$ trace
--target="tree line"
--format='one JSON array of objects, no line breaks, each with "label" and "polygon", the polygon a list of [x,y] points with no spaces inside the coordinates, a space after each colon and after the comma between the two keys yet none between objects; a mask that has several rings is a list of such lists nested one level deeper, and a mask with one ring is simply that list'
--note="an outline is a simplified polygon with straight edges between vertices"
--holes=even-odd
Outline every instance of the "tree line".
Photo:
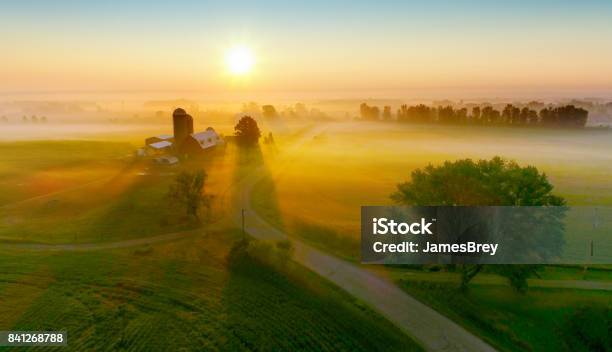
[{"label": "tree line", "polygon": [[[42,123],[46,123],[47,121],[47,117],[45,116],[41,116],[40,118],[35,115],[32,115],[29,119],[28,116],[23,115],[21,119],[21,122],[26,123],[30,122],[34,123],[38,123],[38,122]],[[8,123],[9,122],[9,118],[8,117],[4,115],[0,117],[0,122],[4,123]]]},{"label": "tree line", "polygon": [[[475,106],[469,112],[467,108],[455,108],[451,105],[446,106],[432,107],[422,104],[411,106],[404,104],[397,110],[395,118],[398,122],[411,123],[429,123],[452,124],[483,125],[539,126],[556,127],[584,128],[588,119],[588,111],[582,108],[570,105],[543,108],[538,111],[527,107],[521,108],[508,103],[503,110],[497,110],[491,106]],[[362,120],[377,121],[391,121],[393,118],[390,106],[384,106],[382,113],[378,107],[362,103],[360,107],[360,115]]]}]

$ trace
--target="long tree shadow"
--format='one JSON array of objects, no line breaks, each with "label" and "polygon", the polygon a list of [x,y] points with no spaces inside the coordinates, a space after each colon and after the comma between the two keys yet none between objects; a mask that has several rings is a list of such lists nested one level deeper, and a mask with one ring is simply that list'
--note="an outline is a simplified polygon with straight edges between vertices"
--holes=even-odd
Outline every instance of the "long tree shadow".
[{"label": "long tree shadow", "polygon": [[[270,160],[267,160],[261,147],[258,145],[253,147],[247,147],[235,146],[236,154],[233,179],[233,183],[238,186],[234,187],[232,197],[234,205],[246,209],[252,209],[272,223],[279,229],[284,229],[284,221],[279,206],[279,201],[273,176],[269,166]],[[245,211],[245,221],[247,221],[255,215]]]}]

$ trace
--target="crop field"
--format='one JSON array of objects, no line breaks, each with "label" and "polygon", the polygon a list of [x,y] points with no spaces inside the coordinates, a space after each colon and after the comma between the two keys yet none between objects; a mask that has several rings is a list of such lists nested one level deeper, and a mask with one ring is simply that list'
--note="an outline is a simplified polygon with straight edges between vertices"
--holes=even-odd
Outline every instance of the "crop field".
[{"label": "crop field", "polygon": [[[158,168],[132,155],[138,138],[132,135],[104,141],[83,140],[13,141],[0,143],[0,195],[0,241],[9,245],[27,243],[70,244],[112,242],[172,233],[184,236],[178,242],[144,245],[122,249],[87,251],[39,251],[0,246],[0,302],[11,302],[0,306],[0,330],[68,330],[69,350],[85,350],[104,345],[109,350],[147,351],[154,350],[324,350],[371,351],[390,346],[397,350],[420,350],[417,344],[390,323],[334,286],[296,264],[280,269],[252,259],[230,267],[227,261],[228,251],[241,234],[223,221],[232,184],[248,172],[253,156],[238,152],[233,144],[201,160],[187,160],[177,168]],[[167,200],[168,188],[178,171],[202,168],[207,172],[206,193],[212,196],[212,208],[205,224],[195,223]],[[301,130],[297,128],[275,138],[279,147],[299,135]],[[263,147],[265,154],[274,157],[276,147]]]},{"label": "crop field", "polygon": [[78,141],[20,141],[0,143],[0,206],[4,206],[30,198],[61,191],[67,188],[85,184],[114,176],[123,165],[122,159],[132,151],[133,147],[126,143],[116,142]]},{"label": "crop field", "polygon": [[133,157],[134,145],[122,142],[76,141],[26,141],[0,143],[0,164],[2,168],[0,186],[0,240],[15,242],[62,243],[96,242],[128,239],[186,230],[194,227],[182,212],[170,203],[167,196],[168,188],[177,173],[184,169],[198,168],[207,171],[206,192],[213,197],[211,216],[218,218],[224,213],[222,198],[229,192],[236,161],[232,150],[216,152],[203,161],[194,160],[176,168],[157,168],[149,161]]},{"label": "crop field", "polygon": [[0,259],[0,302],[11,302],[0,306],[0,330],[66,330],[68,334],[68,349],[78,351],[96,349],[102,345],[109,350],[143,351],[160,350],[318,350],[369,351],[390,348],[398,350],[420,350],[411,340],[389,323],[335,287],[296,265],[281,271],[253,260],[229,268],[226,259],[230,246],[239,237],[240,231],[223,230],[218,232],[208,231],[176,242],[142,247],[90,252],[29,252],[1,250]]},{"label": "crop field", "polygon": [[[87,133],[87,127],[50,130],[52,140],[21,140],[0,142],[0,241],[50,243],[75,243],[123,240],[193,229],[196,224],[190,223],[184,214],[168,201],[167,193],[174,176],[183,170],[203,169],[207,174],[205,192],[212,197],[211,221],[217,221],[226,213],[228,195],[232,192],[231,185],[249,171],[250,156],[238,152],[234,144],[209,154],[203,159],[185,161],[179,167],[165,168],[156,167],[149,161],[134,157],[135,148],[141,146],[146,136],[171,131],[171,126],[143,126],[118,130],[110,129],[101,131],[94,141]],[[275,134],[275,145],[262,148],[269,157],[274,158],[277,149],[289,143],[304,131],[304,125],[289,126],[262,123],[265,132],[273,130]],[[229,134],[231,121],[215,120],[222,130]],[[32,130],[14,132],[17,139],[32,137]]]},{"label": "crop field", "polygon": [[[411,171],[425,166],[463,158],[489,158],[497,155],[515,160],[522,165],[533,165],[547,174],[557,193],[567,199],[569,205],[612,205],[612,153],[612,135],[607,131],[578,131],[499,128],[487,129],[438,126],[403,126],[395,124],[376,124],[356,123],[352,125],[331,125],[303,147],[290,163],[270,163],[270,177],[262,180],[256,187],[251,199],[254,209],[271,223],[331,253],[354,262],[359,262],[359,221],[361,205],[391,205],[390,195],[398,183],[409,180]],[[475,278],[468,293],[459,292],[458,283],[461,275],[440,268],[424,269],[369,267],[392,279],[405,291],[449,317],[501,350],[575,351],[563,332],[571,316],[585,306],[600,310],[612,307],[610,295],[612,272],[607,265],[584,270],[583,266],[544,267],[538,277],[530,280],[530,288],[526,294],[517,293],[509,286],[507,280],[493,273],[484,273]],[[602,245],[608,245],[609,227],[601,227],[589,233],[589,238]],[[567,242],[585,240],[568,237]],[[584,253],[570,253],[578,257]]]},{"label": "crop field", "polygon": [[[405,126],[396,124],[334,123],[312,126],[304,124],[264,124],[264,133],[274,131],[275,144],[261,144],[261,149],[244,152],[231,144],[201,160],[185,160],[181,166],[161,169],[132,155],[149,130],[109,132],[107,140],[75,139],[0,142],[0,241],[8,244],[33,243],[62,244],[115,242],[166,234],[184,235],[182,241],[119,249],[82,252],[7,250],[0,245],[0,301],[13,303],[0,306],[0,330],[68,329],[71,350],[87,349],[110,341],[110,348],[128,350],[208,349],[213,350],[375,350],[382,347],[398,350],[419,349],[406,335],[347,294],[295,264],[285,271],[256,262],[229,268],[225,257],[240,233],[225,222],[234,183],[255,167],[263,167],[265,176],[256,186],[250,198],[255,211],[271,223],[331,253],[357,263],[359,256],[359,206],[364,205],[388,205],[396,184],[409,179],[412,169],[461,158],[487,158],[498,155],[545,170],[559,195],[564,196],[571,205],[592,204],[611,205],[612,141],[607,131],[554,131],[501,128],[486,129],[437,126]],[[584,305],[611,306],[609,290],[572,288],[571,282],[596,282],[606,286],[612,279],[607,267],[585,271],[578,267],[546,267],[524,296],[513,291],[502,277],[486,272],[475,279],[468,295],[457,293],[458,274],[453,272],[375,267],[406,291],[501,349],[567,350],[566,343],[552,341],[568,315]],[[206,191],[213,199],[210,215],[205,224],[190,221],[183,210],[168,202],[168,188],[178,172],[198,167],[207,172]],[[290,146],[314,128],[318,133],[294,150]],[[555,281],[568,281],[571,287],[555,288]]]},{"label": "crop field", "polygon": [[608,131],[577,131],[510,128],[475,128],[374,123],[330,124],[286,164],[269,163],[271,178],[262,181],[254,191],[252,203],[269,220],[290,228],[295,233],[348,258],[357,258],[358,253],[346,251],[340,253],[333,247],[358,249],[360,205],[391,205],[390,194],[395,191],[398,183],[409,180],[412,171],[430,164],[439,164],[447,160],[488,158],[499,156],[517,161],[520,165],[532,165],[545,172],[555,187],[555,193],[565,197],[569,205],[612,205],[612,185],[609,178],[612,173],[612,133]]}]

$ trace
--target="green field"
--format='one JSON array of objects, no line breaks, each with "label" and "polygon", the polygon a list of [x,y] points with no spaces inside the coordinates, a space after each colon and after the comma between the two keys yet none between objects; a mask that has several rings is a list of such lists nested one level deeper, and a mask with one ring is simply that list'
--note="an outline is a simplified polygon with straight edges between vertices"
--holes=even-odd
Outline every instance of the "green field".
[{"label": "green field", "polygon": [[281,272],[261,263],[251,260],[229,269],[225,256],[239,232],[210,232],[178,242],[137,248],[77,253],[71,252],[38,253],[2,250],[0,257],[0,301],[11,303],[0,305],[0,330],[68,330],[69,350],[97,349],[103,346],[108,350],[149,351],[154,350],[322,350],[369,351],[390,348],[401,350],[419,350],[416,345],[392,325],[336,288],[298,266],[292,266]]},{"label": "green field", "polygon": [[[408,180],[412,171],[425,166],[463,158],[489,158],[497,155],[515,160],[522,165],[533,165],[547,174],[557,193],[567,199],[569,205],[612,205],[612,185],[609,178],[612,173],[612,134],[608,131],[587,130],[583,131],[502,128],[471,128],[451,126],[433,126],[369,123],[331,124],[302,148],[288,163],[269,163],[271,178],[260,182],[254,191],[252,202],[262,215],[272,223],[281,224],[293,232],[310,241],[347,258],[358,258],[358,253],[349,249],[358,249],[360,205],[391,205],[390,194],[394,192],[398,183]],[[331,235],[338,237],[338,242],[348,242],[348,245],[337,246],[345,249],[342,253],[326,240]],[[327,236],[318,236],[317,232],[325,232]]]},{"label": "green field", "polygon": [[[612,138],[609,132],[593,131],[538,130],[501,128],[481,129],[441,126],[399,126],[395,124],[357,124],[331,126],[310,142],[287,164],[271,164],[270,177],[259,182],[252,195],[253,208],[270,223],[328,252],[357,263],[359,259],[359,218],[361,205],[391,205],[389,197],[398,183],[409,179],[411,170],[428,165],[463,158],[487,158],[497,155],[516,160],[520,164],[533,165],[547,173],[558,194],[566,198],[570,205],[612,205],[612,187],[609,176],[612,172]],[[375,267],[369,268],[391,277],[403,289],[503,350],[525,350],[568,351],[574,349],[562,338],[561,325],[568,315],[584,306],[612,307],[611,293],[600,288],[611,289],[612,273],[607,266],[586,270],[581,266],[545,267],[538,278],[530,280],[532,288],[524,295],[515,292],[503,277],[488,273],[481,274],[474,281],[469,293],[463,294],[458,290],[459,274],[441,270],[429,271]],[[609,232],[600,227],[593,238],[602,245],[607,245]],[[567,238],[568,242],[585,240],[578,238]],[[583,288],[553,288],[565,285]],[[602,282],[593,286],[589,282]],[[571,253],[577,257],[583,253]]]},{"label": "green field", "polygon": [[[558,192],[572,204],[612,204],[610,137],[602,132],[409,126],[352,123],[325,125],[319,134],[288,155],[283,154],[309,127],[285,125],[275,135],[277,143],[255,151],[239,152],[233,145],[203,160],[189,160],[177,168],[159,169],[131,156],[135,144],[126,138],[112,142],[80,141],[7,142],[0,145],[0,241],[10,244],[29,243],[71,244],[113,242],[176,233],[184,240],[122,249],[81,252],[8,250],[0,248],[0,300],[13,303],[0,307],[0,329],[68,329],[73,350],[90,349],[103,343],[113,349],[140,350],[195,349],[202,346],[211,350],[333,350],[418,349],[408,336],[346,294],[296,264],[284,269],[255,262],[229,268],[225,258],[237,235],[225,221],[233,184],[256,166],[263,166],[265,176],[250,195],[253,208],[271,224],[326,251],[356,263],[359,259],[359,206],[364,205],[387,205],[397,183],[407,180],[412,170],[433,163],[467,157],[480,158],[501,155],[545,170]],[[612,281],[611,268],[548,267],[529,283],[532,287],[525,296],[515,292],[502,277],[486,272],[476,278],[467,294],[457,292],[459,274],[445,271],[374,267],[368,267],[395,281],[402,289],[454,320],[501,350],[571,350],[560,332],[567,316],[583,306],[610,307],[610,291],[600,289]],[[190,220],[181,209],[168,202],[167,189],[180,170],[202,168],[208,173],[206,192],[213,196],[212,216],[203,224]],[[569,284],[586,283],[587,288],[556,288],[560,281]],[[590,282],[600,283],[599,289],[587,289]]]},{"label": "green field", "polygon": [[[565,334],[564,327],[572,317],[572,313],[583,307],[612,308],[612,296],[609,291],[536,288],[531,288],[527,294],[518,294],[507,287],[502,286],[473,284],[468,294],[459,293],[456,283],[445,283],[426,281],[401,280],[398,284],[407,292],[436,309],[478,335],[501,350],[512,351],[521,350],[532,351],[576,351],[568,344],[569,334]],[[602,321],[598,324],[606,324]]]},{"label": "green field", "polygon": [[[190,223],[182,211],[169,202],[167,195],[168,188],[176,173],[194,166],[188,164],[179,168],[165,169],[155,168],[150,162],[136,159],[131,155],[135,147],[125,143],[74,141],[50,142],[20,142],[0,144],[5,153],[0,154],[0,165],[4,165],[0,193],[5,196],[0,204],[0,239],[10,242],[63,243],[99,242],[130,239],[193,229],[197,224]],[[198,164],[198,168],[206,169],[208,173],[207,186],[211,195],[221,197],[229,185],[230,174],[233,170],[233,161],[220,155]],[[222,209],[214,209],[217,216],[222,214]]]},{"label": "green field", "polygon": [[133,147],[129,143],[117,142],[77,141],[24,141],[20,142],[8,142],[0,143],[0,207],[34,197],[60,191],[64,189],[105,179],[114,176],[124,165],[123,159],[133,151]]},{"label": "green field", "polygon": [[[321,350],[372,351],[389,346],[397,350],[420,350],[409,337],[365,306],[314,274],[293,263],[282,269],[249,259],[236,266],[227,266],[227,253],[240,234],[220,221],[226,210],[225,198],[232,182],[247,171],[251,157],[237,157],[236,150],[229,147],[225,154],[216,154],[205,160],[190,161],[178,168],[156,169],[130,155],[133,146],[129,143],[76,141],[16,142],[0,144],[3,182],[0,186],[5,197],[0,205],[0,240],[11,245],[17,243],[45,243],[60,244],[113,242],[170,233],[179,233],[184,239],[177,242],[130,247],[123,249],[77,252],[0,249],[0,301],[11,303],[0,306],[0,330],[68,330],[70,350],[94,349],[103,345],[109,350]],[[204,225],[190,221],[180,208],[168,203],[166,195],[169,184],[181,169],[204,168],[208,175],[206,191],[213,196],[213,213]],[[31,180],[53,180],[53,186],[34,188]],[[296,136],[291,133],[285,137],[289,141]],[[45,158],[44,164],[37,161],[39,156]],[[26,187],[15,187],[22,182]]]}]

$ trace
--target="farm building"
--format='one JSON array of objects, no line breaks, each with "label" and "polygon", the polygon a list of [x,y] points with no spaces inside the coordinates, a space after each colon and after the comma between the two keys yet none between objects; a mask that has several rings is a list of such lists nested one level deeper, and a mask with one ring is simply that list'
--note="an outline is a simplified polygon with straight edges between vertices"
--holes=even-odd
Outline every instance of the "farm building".
[{"label": "farm building", "polygon": [[168,141],[160,141],[158,142],[152,143],[147,145],[146,148],[147,154],[152,155],[166,154],[171,152],[173,149],[173,143]]},{"label": "farm building", "polygon": [[181,148],[182,145],[188,137],[190,135],[194,133],[193,124],[193,119],[191,115],[187,114],[185,110],[181,108],[176,108],[173,113],[173,123],[174,141],[178,148]]},{"label": "farm building", "polygon": [[165,141],[173,143],[172,142],[174,141],[174,137],[171,135],[167,134],[163,134],[161,135],[155,136],[145,139],[145,145],[147,145],[147,146],[151,144]]},{"label": "farm building", "polygon": [[186,138],[181,147],[181,152],[190,155],[197,155],[202,153],[206,151],[219,145],[223,145],[224,143],[223,139],[220,137],[212,127],[208,127],[205,131],[191,134]]},{"label": "farm building", "polygon": [[193,133],[193,118],[181,108],[176,108],[173,113],[173,129],[174,135],[163,134],[145,139],[145,149],[147,155],[163,155],[175,153],[179,153],[182,155],[189,155],[196,156],[219,145],[224,145],[224,140],[212,127],[208,127],[205,131]]}]

